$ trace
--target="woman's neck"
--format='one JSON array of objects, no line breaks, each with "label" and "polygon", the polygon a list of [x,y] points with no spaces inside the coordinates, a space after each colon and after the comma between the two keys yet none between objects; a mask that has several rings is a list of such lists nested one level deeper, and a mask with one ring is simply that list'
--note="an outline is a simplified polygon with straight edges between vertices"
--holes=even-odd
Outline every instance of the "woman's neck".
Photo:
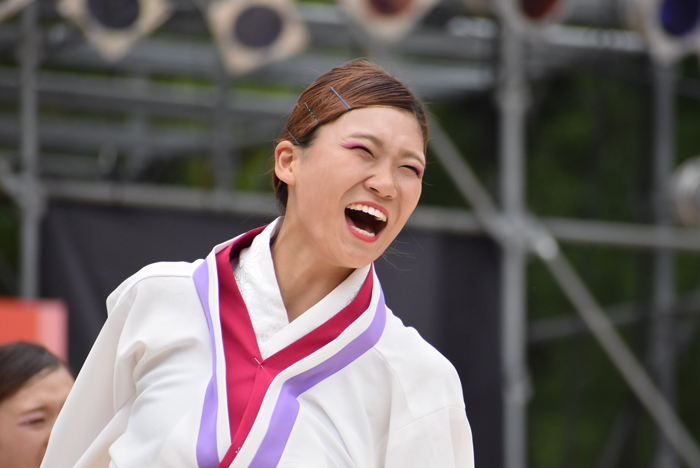
[{"label": "woman's neck", "polygon": [[293,229],[287,229],[283,223],[277,235],[273,237],[271,249],[275,272],[280,291],[290,322],[294,320],[330,293],[347,278],[354,270],[350,268],[340,267],[326,264],[319,259],[313,245],[304,241],[304,235],[294,235]]}]

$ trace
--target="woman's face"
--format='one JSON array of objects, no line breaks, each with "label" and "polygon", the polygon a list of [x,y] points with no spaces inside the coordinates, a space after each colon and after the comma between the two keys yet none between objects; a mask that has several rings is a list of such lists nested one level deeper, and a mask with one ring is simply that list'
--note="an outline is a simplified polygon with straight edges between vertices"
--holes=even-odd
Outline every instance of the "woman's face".
[{"label": "woman's face", "polygon": [[312,241],[316,252],[333,265],[349,268],[362,267],[377,259],[395,238],[416,206],[421,193],[425,159],[421,129],[415,116],[408,112],[390,107],[371,107],[349,111],[333,122],[321,127],[312,145],[304,150],[294,146],[295,157],[291,170],[291,179],[285,224],[291,221],[292,227],[301,228],[304,236]]},{"label": "woman's face", "polygon": [[50,433],[59,412],[64,403],[73,384],[73,376],[62,366],[45,374],[41,373],[26,384],[17,392],[0,403],[0,466],[16,468],[38,468],[45,453]]}]

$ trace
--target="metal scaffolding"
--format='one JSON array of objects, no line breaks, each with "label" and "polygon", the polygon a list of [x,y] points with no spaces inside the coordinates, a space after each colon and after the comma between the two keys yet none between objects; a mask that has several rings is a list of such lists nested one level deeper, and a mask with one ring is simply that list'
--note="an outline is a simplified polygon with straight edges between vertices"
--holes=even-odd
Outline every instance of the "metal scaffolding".
[{"label": "metal scaffolding", "polygon": [[[505,468],[527,467],[527,409],[531,388],[526,356],[528,343],[581,333],[587,329],[598,341],[659,428],[654,468],[678,467],[681,460],[692,468],[700,468],[700,449],[675,412],[674,364],[677,352],[674,318],[680,308],[698,310],[700,295],[675,298],[674,251],[700,251],[699,231],[674,227],[667,193],[674,164],[674,98],[678,92],[700,99],[700,84],[681,80],[675,67],[656,65],[654,78],[655,132],[654,160],[655,224],[644,225],[535,217],[527,211],[525,118],[528,104],[528,81],[568,68],[596,53],[644,55],[647,51],[643,38],[630,31],[553,25],[532,42],[511,28],[488,19],[468,17],[448,2],[445,11],[457,11],[442,29],[421,27],[390,49],[368,50],[421,95],[435,102],[472,93],[495,92],[500,116],[499,201],[494,201],[440,125],[431,120],[431,148],[473,211],[418,207],[408,225],[454,233],[487,233],[501,245],[503,414]],[[179,2],[173,28],[180,34],[168,39],[156,36],[142,40],[119,64],[105,64],[70,25],[53,22],[40,27],[39,16],[55,19],[55,13],[43,1],[26,7],[18,24],[0,24],[0,46],[19,49],[19,67],[0,67],[0,102],[19,104],[20,121],[0,114],[0,144],[18,149],[0,154],[0,187],[14,199],[22,214],[20,294],[28,299],[38,295],[39,227],[47,199],[81,200],[93,203],[269,215],[277,212],[270,196],[231,192],[239,150],[271,141],[295,101],[295,95],[238,89],[224,71],[212,43],[190,38],[184,32],[201,32],[203,25],[193,4]],[[615,325],[639,320],[634,310],[623,307],[605,313],[561,252],[559,242],[652,249],[655,253],[652,330],[652,379],[616,331]],[[262,68],[244,79],[296,89],[314,80],[318,73],[351,58],[358,46],[373,47],[335,6],[302,4],[300,12],[311,32],[312,47],[300,56]],[[526,264],[532,252],[543,262],[580,316],[528,324],[526,309]],[[214,191],[160,186],[140,181],[143,169],[152,160],[185,158],[206,154],[215,173]],[[39,115],[39,102],[76,112],[105,110],[128,113],[126,122],[88,122]],[[209,124],[199,128],[161,128],[153,124],[153,119],[194,116]],[[151,80],[156,75],[192,76],[207,84],[187,87],[175,82]],[[125,181],[110,180],[122,152],[129,155]],[[595,18],[594,8],[585,9],[584,2],[576,2],[580,18]],[[102,72],[94,74],[78,73],[83,68]]]},{"label": "metal scaffolding", "polygon": [[518,32],[504,24],[501,37],[498,102],[500,113],[500,192],[502,215],[512,233],[506,242],[501,242],[501,288],[502,292],[501,331],[504,413],[504,446],[505,468],[525,468],[527,460],[527,405],[529,398],[529,380],[526,359],[526,268],[528,249],[526,239],[514,234],[525,226],[526,215],[525,200],[525,124],[527,95],[524,39]]},{"label": "metal scaffolding", "polygon": [[[658,226],[666,227],[673,226],[674,218],[670,196],[671,190],[670,183],[675,166],[675,118],[674,91],[676,71],[673,66],[658,64],[654,68],[654,185],[655,217]],[[662,393],[672,405],[675,401],[675,359],[672,306],[675,299],[675,257],[672,249],[658,248],[655,253],[653,302],[651,330],[652,334],[651,369]],[[660,432],[657,436],[657,447],[653,468],[679,468],[678,462],[667,438]]]}]

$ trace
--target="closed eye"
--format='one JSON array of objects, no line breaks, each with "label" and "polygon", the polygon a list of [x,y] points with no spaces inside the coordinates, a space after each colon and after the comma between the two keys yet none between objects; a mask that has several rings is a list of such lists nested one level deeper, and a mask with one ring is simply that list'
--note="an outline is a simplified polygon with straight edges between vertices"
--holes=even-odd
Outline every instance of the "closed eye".
[{"label": "closed eye", "polygon": [[348,149],[359,149],[373,157],[373,155],[371,151],[366,147],[356,143],[351,143],[347,144],[343,144],[344,147]]},{"label": "closed eye", "polygon": [[27,418],[21,421],[20,425],[23,426],[34,426],[42,424],[45,422],[45,418],[41,417],[36,417],[32,418]]},{"label": "closed eye", "polygon": [[357,146],[353,148],[355,149],[359,149],[367,153],[368,155],[373,156],[372,152],[367,148],[363,146]]},{"label": "closed eye", "polygon": [[403,166],[403,167],[413,171],[418,177],[422,177],[423,175],[423,169],[422,169],[418,167],[409,165],[408,165]]}]

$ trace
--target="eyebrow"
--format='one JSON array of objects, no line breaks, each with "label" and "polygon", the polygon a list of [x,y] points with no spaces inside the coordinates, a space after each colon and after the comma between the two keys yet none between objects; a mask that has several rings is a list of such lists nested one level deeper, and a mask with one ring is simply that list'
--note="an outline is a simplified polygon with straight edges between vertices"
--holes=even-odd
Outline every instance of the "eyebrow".
[{"label": "eyebrow", "polygon": [[33,412],[42,411],[47,411],[49,407],[45,404],[39,404],[41,405],[36,405],[29,408],[29,409],[25,410],[20,413],[21,415],[25,415]]},{"label": "eyebrow", "polygon": [[[364,133],[349,134],[349,138],[354,138],[365,139],[370,141],[379,147],[383,147],[384,145],[382,140],[373,135]],[[421,162],[421,164],[426,165],[426,161],[424,156],[422,156],[412,151],[408,150],[404,152],[408,156]]]}]

